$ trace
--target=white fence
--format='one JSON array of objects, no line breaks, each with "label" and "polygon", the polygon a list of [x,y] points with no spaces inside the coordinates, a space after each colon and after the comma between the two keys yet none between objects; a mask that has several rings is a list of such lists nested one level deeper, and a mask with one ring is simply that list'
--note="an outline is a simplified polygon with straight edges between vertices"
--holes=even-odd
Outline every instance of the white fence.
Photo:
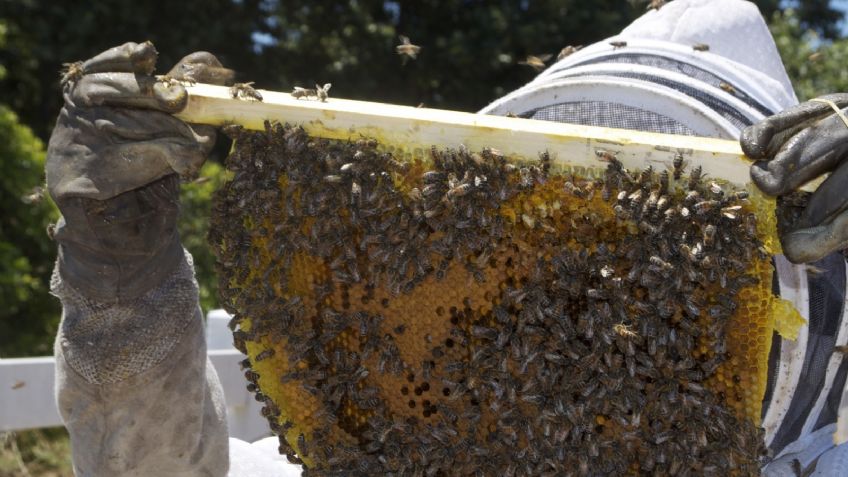
[{"label": "white fence", "polygon": [[[58,426],[62,425],[55,402],[54,393],[54,381],[55,363],[53,357],[0,359],[0,432]],[[261,406],[246,389],[246,381],[237,363],[246,357],[232,346],[232,336],[226,325],[230,317],[222,310],[213,310],[207,316],[207,338],[208,354],[220,378],[226,400],[230,436],[250,442],[270,435],[268,423],[260,414]]]}]

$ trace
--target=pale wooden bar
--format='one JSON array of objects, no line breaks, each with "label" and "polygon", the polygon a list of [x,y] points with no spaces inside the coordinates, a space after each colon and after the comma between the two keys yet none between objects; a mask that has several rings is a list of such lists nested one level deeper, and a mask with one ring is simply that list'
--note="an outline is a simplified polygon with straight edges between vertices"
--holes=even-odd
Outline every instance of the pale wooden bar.
[{"label": "pale wooden bar", "polygon": [[188,122],[218,125],[237,123],[249,129],[261,130],[265,120],[301,125],[311,136],[331,139],[354,140],[364,137],[373,137],[390,150],[401,155],[425,156],[431,146],[458,147],[461,143],[473,151],[488,147],[496,148],[515,161],[538,159],[540,152],[548,151],[560,170],[573,171],[584,177],[594,177],[608,165],[597,154],[605,152],[612,153],[629,168],[643,168],[651,164],[657,171],[670,167],[676,153],[682,153],[689,168],[700,166],[709,177],[724,180],[740,187],[748,187],[750,160],[743,155],[738,142],[698,137],[661,134],[629,130],[585,126],[534,120],[331,98],[324,103],[313,99],[295,99],[288,93],[259,90],[264,100],[233,99],[228,88],[204,84],[188,85],[189,98],[186,108],[176,116]]}]

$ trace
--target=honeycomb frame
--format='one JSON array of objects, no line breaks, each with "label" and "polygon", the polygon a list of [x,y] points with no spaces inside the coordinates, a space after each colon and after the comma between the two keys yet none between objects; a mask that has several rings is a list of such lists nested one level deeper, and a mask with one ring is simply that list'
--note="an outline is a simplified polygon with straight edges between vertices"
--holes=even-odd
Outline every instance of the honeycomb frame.
[{"label": "honeycomb frame", "polygon": [[[687,471],[718,475],[755,473],[763,447],[758,422],[773,328],[797,326],[797,317],[772,295],[769,249],[774,247],[773,224],[756,222],[770,204],[752,193],[731,190],[690,170],[626,172],[613,157],[603,178],[594,179],[556,172],[544,153],[537,164],[513,164],[495,150],[431,150],[430,160],[399,162],[372,140],[341,142],[311,139],[299,128],[267,124],[264,133],[229,128],[238,145],[226,162],[234,177],[216,196],[210,242],[218,255],[222,297],[233,314],[235,344],[249,355],[246,374],[286,455],[305,464],[310,474],[329,475],[351,469],[361,473],[472,475],[486,469],[527,476],[576,468],[576,473],[675,474]],[[660,313],[657,305],[668,300],[656,294],[674,273],[684,273],[692,284]],[[688,236],[681,245],[661,238],[677,226]],[[542,311],[552,302],[560,303],[559,315]],[[551,398],[567,389],[575,396],[565,401]],[[716,240],[732,257],[715,255]],[[658,350],[664,356],[660,373],[655,365]],[[575,383],[563,383],[565,368]],[[362,206],[380,202],[379,212]],[[551,345],[559,339],[570,348]],[[736,312],[740,302],[748,313]]]}]

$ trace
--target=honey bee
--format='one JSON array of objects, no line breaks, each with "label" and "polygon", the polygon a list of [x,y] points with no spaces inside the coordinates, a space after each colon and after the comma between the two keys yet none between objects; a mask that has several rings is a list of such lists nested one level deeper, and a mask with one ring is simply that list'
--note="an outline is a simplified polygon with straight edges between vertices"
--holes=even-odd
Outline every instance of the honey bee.
[{"label": "honey bee", "polygon": [[313,97],[317,97],[317,93],[315,89],[309,89],[295,86],[291,94],[291,96],[297,99]]},{"label": "honey bee", "polygon": [[577,197],[581,198],[585,197],[585,193],[580,187],[576,186],[570,181],[565,181],[564,186],[565,190]]},{"label": "honey bee", "polygon": [[304,457],[309,457],[309,449],[306,442],[304,434],[300,433],[297,438],[297,444],[298,450],[300,455]]},{"label": "honey bee", "polygon": [[36,186],[30,189],[28,193],[21,197],[21,201],[26,204],[38,204],[43,200],[44,196],[44,187],[40,186]]},{"label": "honey bee", "polygon": [[681,176],[684,169],[684,159],[682,154],[678,152],[675,155],[673,159],[673,176],[674,180],[680,180]]},{"label": "honey bee", "polygon": [[724,207],[720,210],[723,217],[731,220],[736,220],[738,214],[742,207],[739,205]]},{"label": "honey bee", "polygon": [[702,177],[702,167],[697,165],[692,171],[689,178],[688,183],[688,188],[691,190],[696,190]]},{"label": "honey bee", "polygon": [[656,267],[656,269],[660,271],[664,274],[667,274],[674,270],[674,266],[673,265],[657,256],[651,256],[649,260],[652,266]]},{"label": "honey bee", "polygon": [[546,66],[546,62],[553,56],[550,54],[537,55],[539,56],[532,55],[528,55],[525,60],[517,62],[521,65],[526,65],[531,67],[538,72],[543,70]]},{"label": "honey bee", "polygon": [[331,87],[331,83],[326,83],[323,87],[318,85],[313,89],[304,88],[295,86],[291,94],[295,99],[299,99],[303,98],[306,99],[313,97],[322,102],[326,102],[328,96],[328,92]]},{"label": "honey bee", "polygon": [[262,95],[255,89],[253,87],[254,82],[247,82],[243,83],[235,83],[230,89],[230,94],[233,99],[248,99],[261,102],[263,99]]},{"label": "honey bee", "polygon": [[397,54],[402,57],[402,64],[404,65],[411,59],[416,59],[419,52],[420,52],[421,48],[420,46],[412,44],[409,38],[403,35],[399,35],[399,37],[401,44],[395,47]]},{"label": "honey bee", "polygon": [[605,150],[599,149],[595,151],[596,157],[604,161],[611,162],[617,161],[618,152],[613,152]]},{"label": "honey bee", "polygon": [[81,60],[76,62],[68,63],[63,63],[63,67],[60,73],[60,82],[63,87],[75,84],[78,80],[82,78],[84,74],[84,64]]},{"label": "honey bee", "polygon": [[331,87],[331,83],[327,83],[322,86],[316,85],[316,90],[315,88],[317,99],[322,102],[326,102],[328,98],[328,92]]},{"label": "honey bee", "polygon": [[583,45],[573,46],[570,45],[563,48],[559,53],[556,58],[557,62],[567,57],[583,48]]},{"label": "honey bee", "polygon": [[613,47],[614,51],[615,50],[626,47],[628,42],[624,41],[612,41],[608,43]]},{"label": "honey bee", "polygon": [[255,356],[254,360],[257,362],[262,361],[266,359],[268,359],[274,356],[275,352],[274,348],[269,348],[262,351]]},{"label": "honey bee", "polygon": [[694,51],[699,51],[703,52],[705,51],[709,51],[710,48],[708,44],[699,43],[692,46]]},{"label": "honey bee", "polygon": [[736,88],[730,84],[726,82],[723,81],[719,83],[719,87],[724,91],[733,95],[735,95],[737,92]]}]

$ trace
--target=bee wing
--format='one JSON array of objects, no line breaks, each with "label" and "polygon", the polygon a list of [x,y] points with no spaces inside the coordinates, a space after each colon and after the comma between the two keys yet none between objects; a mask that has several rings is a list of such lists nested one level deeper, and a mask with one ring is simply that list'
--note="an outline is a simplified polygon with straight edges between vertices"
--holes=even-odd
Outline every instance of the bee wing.
[{"label": "bee wing", "polygon": [[553,56],[552,54],[540,54],[542,55],[538,55],[536,58],[542,62],[546,62],[550,60]]},{"label": "bee wing", "polygon": [[302,92],[306,91],[306,88],[301,87],[297,86],[294,87],[294,92]]}]

